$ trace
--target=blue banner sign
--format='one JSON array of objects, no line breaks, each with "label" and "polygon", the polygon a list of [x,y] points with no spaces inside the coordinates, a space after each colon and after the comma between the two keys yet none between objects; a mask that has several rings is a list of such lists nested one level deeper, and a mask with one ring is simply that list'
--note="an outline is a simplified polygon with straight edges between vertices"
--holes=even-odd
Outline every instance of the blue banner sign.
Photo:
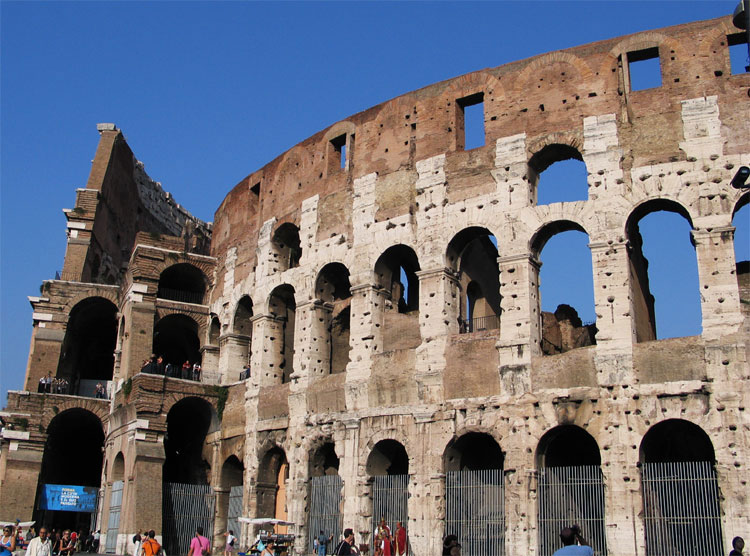
[{"label": "blue banner sign", "polygon": [[44,484],[42,490],[40,504],[40,509],[45,510],[51,510],[81,512],[92,513],[96,511],[96,502],[99,488],[93,487],[67,485]]}]

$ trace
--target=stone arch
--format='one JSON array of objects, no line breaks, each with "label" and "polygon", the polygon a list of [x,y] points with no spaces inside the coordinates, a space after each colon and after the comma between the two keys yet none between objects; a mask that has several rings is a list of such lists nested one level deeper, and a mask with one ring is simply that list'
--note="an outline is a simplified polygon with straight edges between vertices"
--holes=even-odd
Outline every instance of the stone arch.
[{"label": "stone arch", "polygon": [[388,438],[377,442],[371,449],[367,458],[366,471],[369,476],[396,475],[407,475],[409,468],[409,457],[404,445],[396,440]]},{"label": "stone arch", "polygon": [[201,267],[191,262],[178,262],[164,266],[159,275],[157,291],[157,298],[166,299],[180,302],[196,304],[204,304],[206,295],[211,285],[206,273]]},{"label": "stone arch", "polygon": [[676,418],[670,418],[654,424],[650,427],[642,439],[639,450],[639,459],[641,463],[652,463],[702,461],[715,462],[715,450],[709,435],[699,426],[687,420]]},{"label": "stone arch", "polygon": [[111,470],[109,477],[111,482],[118,481],[124,481],[125,475],[125,462],[123,453],[120,450],[117,454],[112,463]]},{"label": "stone arch", "polygon": [[318,345],[318,353],[316,358],[319,362],[319,372],[323,374],[332,374],[344,372],[349,361],[351,314],[351,287],[349,270],[341,263],[333,262],[325,265],[317,275],[314,292],[316,317],[311,324],[313,337],[317,339]]},{"label": "stone arch", "polygon": [[[286,487],[286,481],[289,475],[289,464],[285,450],[280,446],[275,444],[265,450],[259,461],[256,486],[257,503],[256,507],[258,515],[271,516],[283,520],[287,520]],[[276,533],[286,532],[286,527],[277,527]]]},{"label": "stone arch", "polygon": [[588,83],[592,81],[594,77],[594,73],[587,62],[571,53],[561,51],[557,51],[538,56],[532,59],[517,75],[516,79],[513,80],[514,85],[512,91],[517,96],[523,93],[527,88],[530,82],[540,70],[543,70],[552,64],[559,63],[567,64],[576,70],[579,76],[580,83]]},{"label": "stone arch", "polygon": [[200,349],[201,345],[200,338],[201,330],[197,321],[190,316],[178,311],[174,311],[159,318],[158,313],[155,320],[152,352],[164,358],[164,364],[170,363],[180,368],[185,361],[195,362],[200,361]]},{"label": "stone arch", "polygon": [[201,396],[183,396],[168,405],[165,399],[166,433],[164,442],[165,458],[163,469],[164,481],[193,484],[209,484],[210,465],[204,454],[205,436],[220,427],[214,406]]},{"label": "stone arch", "polygon": [[238,301],[234,308],[232,323],[232,331],[236,334],[247,336],[252,336],[252,324],[251,319],[253,316],[253,305],[252,298],[248,295],[243,295]]},{"label": "stone arch", "polygon": [[599,446],[595,438],[583,428],[572,424],[563,424],[549,430],[542,436],[537,445],[536,455],[537,467],[565,467],[585,465],[601,465],[601,455]]},{"label": "stone arch", "polygon": [[271,363],[274,376],[283,384],[289,381],[294,369],[294,353],[296,309],[295,289],[289,284],[282,284],[273,289],[268,298],[268,313],[271,317],[269,324],[272,328],[272,335],[274,339],[271,343],[272,359]]},{"label": "stone arch", "polygon": [[[588,200],[588,181],[586,165],[583,155],[583,141],[582,132],[560,132],[547,135],[531,144],[529,148],[530,155],[528,161],[528,174],[535,204],[540,204],[539,190],[546,191],[550,181],[540,179],[543,173],[556,163],[572,160],[579,161],[584,167],[577,170],[585,173],[581,184],[574,184],[562,191],[566,195],[561,195],[561,190],[556,190],[553,202],[562,201],[568,202],[582,200]],[[569,172],[564,172],[566,179]],[[550,204],[549,199],[543,204]],[[545,194],[540,197],[545,198]]]},{"label": "stone arch", "polygon": [[534,256],[538,258],[546,243],[555,235],[566,231],[575,230],[589,235],[582,222],[571,220],[555,220],[557,221],[545,222],[530,236],[529,245],[529,250]]},{"label": "stone arch", "polygon": [[504,460],[504,453],[494,436],[485,432],[467,431],[459,435],[454,435],[445,448],[443,454],[443,472],[454,471],[492,469],[503,470]]},{"label": "stone arch", "polygon": [[219,346],[219,339],[221,335],[222,330],[222,326],[220,321],[218,315],[212,313],[209,317],[209,321],[207,343],[209,345],[215,346]]},{"label": "stone arch", "polygon": [[[418,310],[419,290],[419,282],[416,274],[420,269],[419,261],[415,251],[409,246],[402,244],[396,244],[385,250],[376,261],[374,268],[376,286],[390,293],[391,298],[398,307],[398,311],[403,313]],[[406,275],[407,284],[401,284],[402,276],[400,270]],[[403,295],[406,290],[407,296]]]},{"label": "stone arch", "polygon": [[114,354],[117,345],[118,307],[107,298],[96,296],[84,298],[74,306],[68,315],[65,331],[56,373],[57,377],[66,379],[69,383],[69,389],[66,393],[76,393],[82,395],[94,396],[96,383],[112,380],[115,359]]},{"label": "stone arch", "polygon": [[82,301],[90,298],[97,297],[102,298],[109,301],[119,309],[119,287],[115,286],[109,287],[104,287],[98,285],[93,288],[87,288],[86,291],[78,293],[66,301],[62,312],[67,315],[69,315],[72,309]]}]

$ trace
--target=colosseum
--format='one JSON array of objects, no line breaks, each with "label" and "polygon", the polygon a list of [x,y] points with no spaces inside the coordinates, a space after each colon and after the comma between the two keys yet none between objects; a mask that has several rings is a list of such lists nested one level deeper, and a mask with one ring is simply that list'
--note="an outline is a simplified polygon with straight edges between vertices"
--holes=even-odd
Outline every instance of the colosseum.
[{"label": "colosseum", "polygon": [[[209,223],[199,221],[150,178],[114,124],[98,124],[100,139],[87,183],[76,191],[73,209],[65,209],[67,242],[63,271],[32,296],[33,328],[24,391],[10,391],[3,419],[0,483],[2,517],[101,532],[101,552],[127,554],[136,531],[154,528],[170,554],[184,553],[197,524],[206,528],[217,552],[230,528],[244,551],[263,527],[248,519],[280,520],[274,531],[289,554],[309,554],[320,531],[337,539],[350,526],[363,553],[374,554],[381,517],[393,531],[400,520],[407,532],[409,553],[419,556],[440,554],[445,534],[457,534],[465,555],[549,555],[560,547],[559,529],[578,522],[598,555],[724,555],[734,535],[750,536],[750,364],[750,276],[747,262],[735,260],[733,217],[750,199],[750,190],[735,187],[738,169],[750,162],[750,73],[731,74],[729,47],[747,42],[727,17],[625,36],[543,55],[440,82],[365,110],[306,139],[233,186]],[[656,211],[674,212],[689,224],[698,271],[702,331],[697,336],[659,339],[639,221]],[[587,234],[592,264],[595,322],[583,322],[570,306],[542,313],[540,302],[540,255],[549,239],[571,229]],[[562,202],[538,203],[539,178],[552,165],[572,158],[586,163],[587,195]],[[658,63],[661,85],[639,90],[630,85],[631,67],[644,59]],[[482,110],[484,145],[467,146],[467,110]]]}]

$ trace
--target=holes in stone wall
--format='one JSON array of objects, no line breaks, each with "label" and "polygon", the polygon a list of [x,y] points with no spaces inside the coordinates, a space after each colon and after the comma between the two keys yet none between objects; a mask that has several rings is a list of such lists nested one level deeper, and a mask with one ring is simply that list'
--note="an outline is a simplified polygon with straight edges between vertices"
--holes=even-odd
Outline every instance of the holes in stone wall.
[{"label": "holes in stone wall", "polygon": [[281,272],[298,266],[302,255],[302,250],[299,232],[299,228],[291,223],[284,223],[277,228],[273,236],[271,244],[273,261],[276,265],[274,269]]}]

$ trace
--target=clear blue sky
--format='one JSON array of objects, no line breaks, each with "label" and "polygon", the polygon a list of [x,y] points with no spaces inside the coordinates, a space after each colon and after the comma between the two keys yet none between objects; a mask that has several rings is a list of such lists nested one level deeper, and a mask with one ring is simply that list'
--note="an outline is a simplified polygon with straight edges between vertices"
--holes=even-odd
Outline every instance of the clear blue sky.
[{"label": "clear blue sky", "polygon": [[[0,322],[0,406],[5,405],[5,391],[22,386],[32,324],[27,296],[38,294],[40,284],[61,269],[65,246],[65,220],[60,209],[74,206],[74,189],[85,185],[98,138],[97,122],[115,122],[124,132],[131,147],[151,175],[197,216],[207,221],[234,184],[287,149],[330,124],[395,96],[454,76],[559,49],[639,31],[730,14],[736,0],[706,2],[386,2],[380,3],[264,2],[0,2],[1,77]],[[545,295],[545,305],[555,304],[552,295]]]}]

